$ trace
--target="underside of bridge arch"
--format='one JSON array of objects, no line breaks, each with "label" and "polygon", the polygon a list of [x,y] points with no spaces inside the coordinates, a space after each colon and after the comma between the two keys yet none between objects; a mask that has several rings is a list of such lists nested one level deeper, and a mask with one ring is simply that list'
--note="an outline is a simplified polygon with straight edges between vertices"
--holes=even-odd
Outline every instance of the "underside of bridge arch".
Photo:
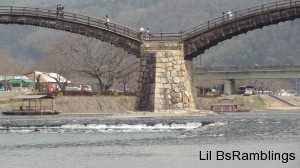
[{"label": "underside of bridge arch", "polygon": [[276,10],[262,13],[254,15],[246,16],[240,19],[231,21],[225,21],[222,25],[209,30],[198,34],[188,38],[184,40],[185,59],[191,59],[205,52],[205,50],[217,45],[218,43],[232,38],[232,37],[240,35],[256,29],[260,29],[265,26],[274,25],[280,23],[278,22],[290,21],[300,17],[300,7],[296,7],[294,8],[284,9],[280,10]]},{"label": "underside of bridge arch", "polygon": [[114,45],[117,47],[122,48],[130,54],[140,57],[140,43],[138,39],[134,39],[125,35],[119,34],[115,32],[113,28],[109,29],[98,27],[93,26],[86,24],[64,20],[64,19],[52,17],[50,18],[46,17],[32,16],[9,15],[0,15],[0,24],[11,24],[28,25],[42,27],[59,30],[65,31],[82,35],[87,37],[91,37]]}]

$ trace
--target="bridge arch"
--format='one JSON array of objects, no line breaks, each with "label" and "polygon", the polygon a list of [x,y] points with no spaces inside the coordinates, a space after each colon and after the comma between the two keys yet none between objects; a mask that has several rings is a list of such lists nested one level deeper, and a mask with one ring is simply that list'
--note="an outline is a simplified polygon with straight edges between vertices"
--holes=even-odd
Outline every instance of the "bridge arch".
[{"label": "bridge arch", "polygon": [[281,1],[262,5],[250,8],[233,13],[233,16],[229,18],[226,14],[220,17],[190,29],[184,32],[182,36],[184,45],[185,59],[191,59],[205,52],[205,50],[217,45],[218,43],[226,40],[238,35],[243,34],[256,29],[261,29],[262,27],[277,24],[280,22],[289,21],[293,20],[300,17],[300,1],[284,0],[286,1]]},{"label": "bridge arch", "polygon": [[70,13],[64,12],[64,15],[61,17],[56,15],[56,10],[51,10],[38,8],[24,7],[0,6],[0,24],[12,24],[29,25],[61,30],[83,35],[88,37],[92,37],[100,40],[106,42],[110,43],[125,50],[129,53],[135,55],[139,58],[140,52],[140,43],[139,34],[138,30],[111,22],[108,23],[109,28],[105,26],[105,21],[98,19],[86,16]]}]

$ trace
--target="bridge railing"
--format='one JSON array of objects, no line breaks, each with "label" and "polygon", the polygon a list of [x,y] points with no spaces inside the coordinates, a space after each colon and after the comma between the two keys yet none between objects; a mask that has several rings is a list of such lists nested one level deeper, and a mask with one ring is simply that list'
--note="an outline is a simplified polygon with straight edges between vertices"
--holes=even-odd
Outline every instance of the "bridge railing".
[{"label": "bridge railing", "polygon": [[24,7],[2,6],[0,6],[0,15],[6,15],[27,16],[32,16],[48,18],[53,19],[59,19],[63,21],[66,21],[86,25],[97,28],[105,29],[113,32],[136,40],[140,40],[139,37],[140,33],[138,30],[112,22],[108,22],[106,27],[106,24],[105,26],[106,21],[101,19],[89,17],[87,16],[71,13],[65,12],[64,11],[62,15],[58,15],[56,10],[43,9],[39,8]]},{"label": "bridge railing", "polygon": [[300,6],[300,1],[298,0],[297,1],[291,0],[284,0],[276,2],[260,5],[262,6],[257,6],[250,8],[242,10],[232,13],[232,16],[230,17],[226,14],[225,13],[220,17],[214,19],[207,22],[194,27],[187,30],[182,33],[182,39],[184,40],[189,38],[195,35],[200,34],[220,26],[222,26],[234,21],[246,18],[246,17],[258,15],[260,14],[269,12],[274,10],[291,8]]},{"label": "bridge railing", "polygon": [[222,66],[204,67],[194,67],[194,71],[201,72],[218,71],[226,72],[231,71],[243,71],[247,70],[252,71],[269,70],[298,70],[300,69],[300,65],[294,64],[296,65],[257,65],[239,66],[234,66],[230,65],[226,66]]},{"label": "bridge railing", "polygon": [[225,13],[220,17],[214,19],[207,22],[194,27],[185,31],[182,31],[178,33],[157,33],[145,34],[143,39],[147,41],[181,41],[189,38],[197,34],[199,34],[215,28],[229,23],[234,21],[246,18],[246,17],[258,15],[260,14],[269,12],[273,10],[284,9],[293,7],[300,6],[300,1],[286,0],[281,0],[283,1],[274,2],[253,7],[242,10],[232,13],[232,17],[230,17]]},{"label": "bridge railing", "polygon": [[144,41],[148,41],[152,42],[151,41],[155,42],[160,41],[166,41],[164,42],[171,41],[182,41],[182,33],[168,33],[165,32],[161,33],[152,33],[146,34],[148,33],[143,34],[143,39]]},{"label": "bridge railing", "polygon": [[108,26],[105,25],[106,21],[98,18],[94,18],[82,15],[72,13],[64,12],[63,17],[58,16],[56,10],[43,9],[39,8],[24,7],[0,6],[0,15],[6,15],[35,16],[40,17],[60,19],[66,21],[73,22],[97,28],[105,29],[132,39],[140,41],[144,40],[147,41],[180,41],[185,40],[196,35],[210,30],[215,28],[243,18],[256,15],[274,10],[289,8],[300,6],[300,1],[290,0],[281,1],[265,4],[258,6],[235,12],[234,12],[232,17],[228,17],[225,13],[220,17],[214,19],[207,22],[194,27],[183,32],[175,33],[159,33],[141,34],[138,30],[112,22],[107,23]]}]

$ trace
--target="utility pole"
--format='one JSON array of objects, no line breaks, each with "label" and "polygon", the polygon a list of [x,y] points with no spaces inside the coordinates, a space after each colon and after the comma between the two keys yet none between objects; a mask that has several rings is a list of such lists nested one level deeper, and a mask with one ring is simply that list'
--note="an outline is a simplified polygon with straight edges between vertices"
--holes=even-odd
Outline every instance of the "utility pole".
[{"label": "utility pole", "polygon": [[295,81],[296,81],[296,95],[299,96],[300,94],[299,83],[299,79],[297,77]]},{"label": "utility pole", "polygon": [[4,90],[7,91],[8,89],[7,84],[8,86],[7,78],[7,74],[8,76],[7,71],[7,64],[5,64],[5,75],[4,80],[5,84],[4,82],[5,87],[4,85]]}]

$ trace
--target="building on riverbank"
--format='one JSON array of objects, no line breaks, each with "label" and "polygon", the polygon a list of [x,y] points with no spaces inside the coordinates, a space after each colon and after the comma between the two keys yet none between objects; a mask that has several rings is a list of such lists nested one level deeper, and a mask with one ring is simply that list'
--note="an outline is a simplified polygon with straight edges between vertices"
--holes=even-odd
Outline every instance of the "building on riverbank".
[{"label": "building on riverbank", "polygon": [[61,90],[58,84],[58,82],[63,83],[67,82],[69,84],[72,82],[59,74],[57,73],[46,72],[34,71],[25,74],[23,75],[34,81],[35,85],[35,90],[40,91],[45,91],[49,92]]},{"label": "building on riverbank", "polygon": [[231,112],[240,110],[238,108],[239,106],[243,106],[244,104],[245,103],[236,102],[229,99],[224,99],[220,100],[216,103],[212,104],[212,111],[217,112]]},{"label": "building on riverbank", "polygon": [[34,81],[33,81],[25,76],[20,76],[8,75],[2,76],[4,75],[0,75],[0,91],[18,91],[22,92],[31,91],[34,89]]}]

